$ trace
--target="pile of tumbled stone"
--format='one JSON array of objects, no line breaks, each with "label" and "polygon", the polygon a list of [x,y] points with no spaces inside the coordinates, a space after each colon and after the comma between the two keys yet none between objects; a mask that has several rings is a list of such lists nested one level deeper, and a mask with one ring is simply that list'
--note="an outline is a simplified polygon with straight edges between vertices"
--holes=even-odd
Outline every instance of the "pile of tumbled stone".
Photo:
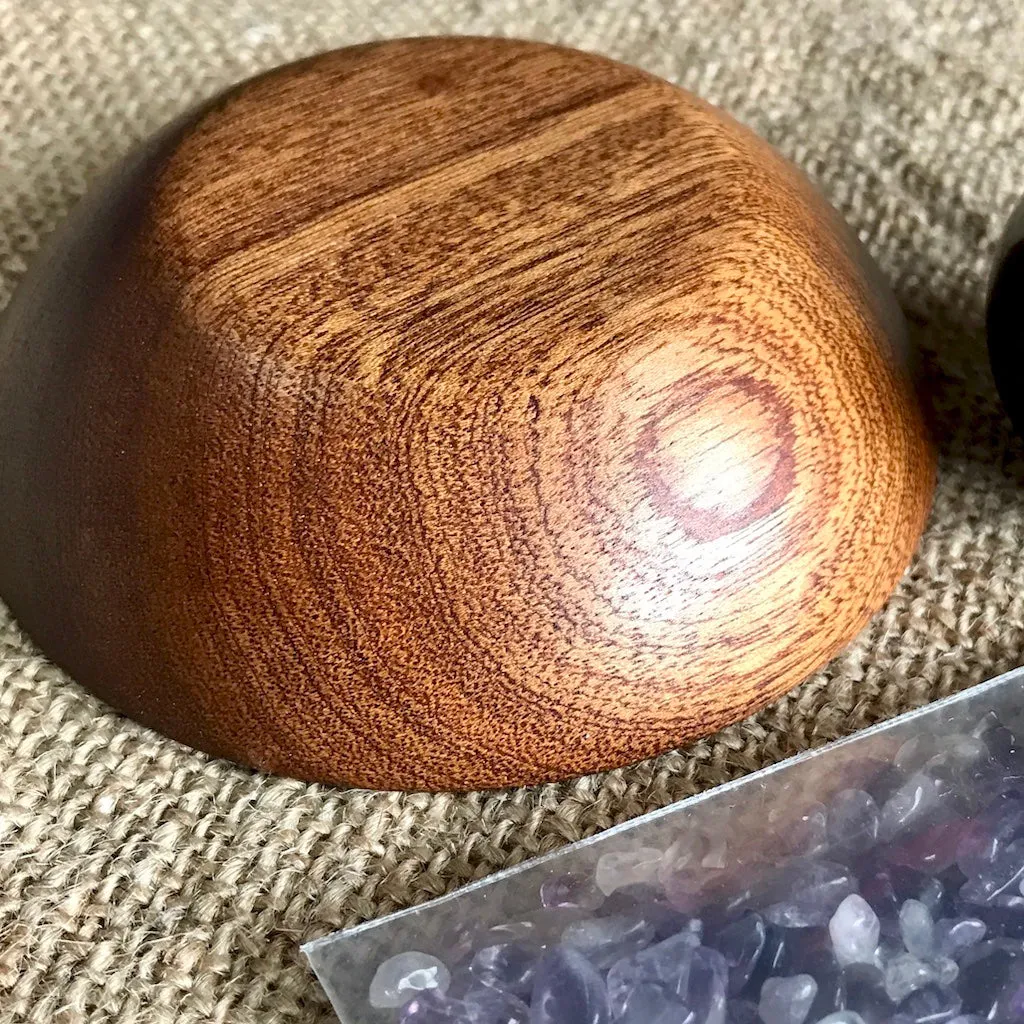
[{"label": "pile of tumbled stone", "polygon": [[537,908],[505,924],[464,931],[444,959],[419,951],[400,952],[378,966],[368,997],[376,1009],[392,1007],[399,1024],[923,1024],[1024,1023],[1024,753],[1013,734],[990,713],[971,734],[916,738],[902,745],[891,763],[877,762],[861,788],[841,790],[826,805],[813,804],[785,831],[795,847],[771,868],[760,850],[773,848],[767,837],[745,836],[748,864],[718,835],[684,831],[666,851],[645,846],[605,853],[592,874],[548,877],[537,895]]}]

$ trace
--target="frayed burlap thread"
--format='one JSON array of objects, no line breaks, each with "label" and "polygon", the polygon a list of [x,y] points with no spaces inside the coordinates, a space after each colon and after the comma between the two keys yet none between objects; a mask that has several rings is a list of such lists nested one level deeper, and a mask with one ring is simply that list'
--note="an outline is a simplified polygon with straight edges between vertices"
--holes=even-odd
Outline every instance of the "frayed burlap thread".
[{"label": "frayed burlap thread", "polygon": [[370,38],[448,32],[516,35],[563,42],[608,53],[670,78],[732,111],[801,165],[844,213],[893,280],[930,370],[942,454],[935,505],[917,556],[889,603],[840,657],[772,708],[707,740],[635,767],[558,785],[488,794],[427,796],[345,791],[267,777],[189,751],[113,714],[45,660],[6,616],[0,617],[0,1023],[297,1024],[333,1018],[297,949],[300,942],[413,903],[988,677],[1024,661],[1024,460],[995,398],[982,347],[984,285],[997,234],[1024,185],[1024,127],[1017,112],[1024,85],[1024,8],[1014,0],[591,0],[427,0],[418,4],[364,0],[0,0],[0,305],[6,301],[39,243],[100,171],[165,120],[231,82],[297,56]]}]

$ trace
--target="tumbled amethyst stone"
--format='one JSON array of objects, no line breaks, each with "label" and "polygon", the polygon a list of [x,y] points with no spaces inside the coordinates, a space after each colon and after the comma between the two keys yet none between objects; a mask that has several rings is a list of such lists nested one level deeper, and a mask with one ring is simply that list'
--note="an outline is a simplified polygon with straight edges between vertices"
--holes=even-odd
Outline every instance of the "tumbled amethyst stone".
[{"label": "tumbled amethyst stone", "polygon": [[622,1007],[621,1015],[616,1018],[616,1024],[679,1024],[686,1019],[689,1012],[686,1007],[659,985],[648,983],[642,983],[634,988],[626,997]]},{"label": "tumbled amethyst stone", "polygon": [[641,913],[635,912],[581,921],[570,925],[562,934],[562,943],[578,950],[600,969],[606,969],[619,960],[643,949],[654,940],[655,928]]},{"label": "tumbled amethyst stone", "polygon": [[885,856],[891,863],[934,873],[939,873],[955,863],[961,835],[970,828],[970,821],[955,814],[943,814],[940,819],[909,835],[887,848]]},{"label": "tumbled amethyst stone", "polygon": [[855,878],[847,867],[828,860],[796,861],[787,868],[774,887],[784,897],[765,908],[763,914],[767,920],[786,928],[805,927],[827,924],[839,904],[855,890]]},{"label": "tumbled amethyst stone", "polygon": [[577,908],[559,907],[557,908],[542,908],[501,924],[495,925],[479,933],[476,943],[477,948],[491,945],[517,941],[530,943],[543,948],[556,942],[566,927],[575,922],[589,918],[591,913]]},{"label": "tumbled amethyst stone", "polygon": [[900,906],[908,899],[915,899],[922,903],[934,914],[938,911],[946,895],[944,885],[940,878],[930,876],[927,872],[904,865],[889,864],[888,873]]},{"label": "tumbled amethyst stone", "polygon": [[728,968],[724,958],[717,950],[701,946],[694,951],[686,995],[680,994],[681,1003],[691,1012],[687,1019],[694,1024],[724,1024],[727,1000],[726,995]]},{"label": "tumbled amethyst stone", "polygon": [[900,746],[893,757],[893,765],[903,773],[908,776],[921,769],[939,750],[939,740],[930,733],[920,733],[911,737]]},{"label": "tumbled amethyst stone", "polygon": [[855,1010],[864,1020],[866,1024],[886,1024],[895,1011],[895,1005],[885,991],[882,971],[874,965],[862,964],[855,964],[844,968],[842,973],[845,996],[845,1008]]},{"label": "tumbled amethyst stone", "polygon": [[1024,803],[1017,800],[996,803],[974,818],[961,837],[956,854],[957,863],[967,876],[973,876],[985,871],[995,858],[1008,844],[1024,835]]},{"label": "tumbled amethyst stone", "polygon": [[905,947],[908,953],[921,958],[932,957],[936,952],[935,924],[930,910],[918,900],[906,900],[901,907],[899,916],[901,935]]},{"label": "tumbled amethyst stone", "polygon": [[765,923],[762,917],[756,913],[749,913],[723,928],[713,940],[712,945],[721,952],[728,967],[728,990],[731,995],[735,995],[742,991],[749,980],[765,947],[767,935]]},{"label": "tumbled amethyst stone", "polygon": [[872,962],[878,947],[880,932],[880,921],[870,905],[857,893],[848,896],[841,902],[829,922],[829,932],[836,960],[841,965]]},{"label": "tumbled amethyst stone", "polygon": [[530,1011],[525,1003],[508,993],[488,988],[480,988],[469,991],[460,998],[454,998],[435,991],[422,994],[406,1005],[401,1013],[400,1024],[530,1024]]},{"label": "tumbled amethyst stone", "polygon": [[960,971],[957,989],[963,1000],[963,1011],[970,1013],[976,1013],[988,1020],[994,1019],[993,1014],[998,1006],[1000,994],[1010,978],[1011,969],[1024,953],[1021,942],[1004,939],[990,939],[982,942],[966,951],[959,961]]},{"label": "tumbled amethyst stone", "polygon": [[371,1005],[377,1008],[388,1008],[401,1006],[419,993],[435,989],[443,992],[447,989],[450,979],[450,973],[444,963],[430,954],[414,950],[400,953],[385,960],[377,968],[371,981],[368,997]]},{"label": "tumbled amethyst stone", "polygon": [[529,1024],[608,1024],[610,1019],[608,999],[605,983],[598,971],[583,954],[570,947],[555,947],[545,954],[538,964],[530,1005]]},{"label": "tumbled amethyst stone", "polygon": [[888,995],[894,1002],[899,1003],[915,991],[938,979],[933,966],[910,953],[901,953],[886,964],[883,973],[885,988]]},{"label": "tumbled amethyst stone", "polygon": [[787,930],[766,922],[765,929],[765,943],[755,962],[750,978],[743,990],[744,994],[749,994],[756,999],[765,979],[774,974],[783,972],[783,965],[787,962],[796,932]]},{"label": "tumbled amethyst stone", "polygon": [[1019,896],[1020,892],[1019,886],[1024,876],[1024,839],[1018,839],[1001,849],[989,863],[983,865],[960,889],[959,896],[967,903],[980,905],[991,904],[1001,895]]},{"label": "tumbled amethyst stone", "polygon": [[676,996],[683,995],[687,990],[693,954],[700,944],[700,939],[694,933],[687,931],[665,940],[634,956],[621,960],[612,967],[607,978],[609,1002],[614,1016],[620,1016],[628,997],[633,988],[642,983],[651,983],[661,986],[670,994]]},{"label": "tumbled amethyst stone", "polygon": [[1020,766],[1024,757],[1024,745],[1020,744],[1011,730],[1001,723],[995,713],[991,711],[986,714],[972,731],[972,735],[982,740],[991,756],[1005,767]]},{"label": "tumbled amethyst stone", "polygon": [[862,790],[848,789],[837,794],[828,813],[827,824],[827,835],[831,847],[853,853],[858,853],[871,848],[875,843],[878,835],[880,812],[877,804],[870,794]]},{"label": "tumbled amethyst stone", "polygon": [[699,902],[702,889],[717,868],[722,851],[720,847],[713,849],[711,839],[701,831],[689,830],[678,837],[665,853],[658,868],[657,879],[671,904],[685,910]]},{"label": "tumbled amethyst stone", "polygon": [[957,960],[966,950],[980,942],[986,936],[987,928],[984,922],[976,918],[964,917],[966,918],[944,918],[935,923],[935,938],[940,954]]},{"label": "tumbled amethyst stone", "polygon": [[759,1014],[764,1024],[803,1024],[809,1012],[817,991],[817,984],[814,978],[809,975],[804,974],[790,977],[767,978],[762,988],[759,1004]]},{"label": "tumbled amethyst stone", "polygon": [[727,1004],[726,1017],[726,1024],[756,1024],[759,1020],[757,1003],[744,999],[729,999]]},{"label": "tumbled amethyst stone", "polygon": [[602,917],[621,915],[640,915],[654,927],[654,941],[660,941],[688,928],[700,931],[702,924],[700,920],[672,906],[658,887],[647,883],[626,886],[609,895],[599,909],[598,915]]},{"label": "tumbled amethyst stone", "polygon": [[999,997],[995,1011],[994,1019],[1019,1024],[1024,1021],[1024,960],[1016,959],[1011,966]]},{"label": "tumbled amethyst stone", "polygon": [[519,996],[527,996],[532,989],[536,966],[542,950],[535,945],[522,941],[515,941],[487,946],[477,951],[470,962],[469,969],[476,980],[483,985],[504,990]]},{"label": "tumbled amethyst stone", "polygon": [[609,895],[619,888],[632,884],[652,882],[657,879],[663,856],[662,851],[652,847],[637,847],[631,850],[606,853],[599,858],[595,867],[595,882],[598,889],[605,895]]},{"label": "tumbled amethyst stone", "polygon": [[898,1014],[911,1024],[945,1024],[959,1014],[962,1004],[961,998],[953,989],[930,985],[911,993],[899,1006]]},{"label": "tumbled amethyst stone", "polygon": [[879,838],[888,841],[904,832],[925,822],[938,808],[945,792],[945,788],[940,781],[922,772],[916,772],[891,795],[882,807],[879,825]]},{"label": "tumbled amethyst stone", "polygon": [[654,1002],[653,988],[661,993],[665,1013],[671,1010],[677,1014],[676,1020],[697,1024],[724,1024],[725,1019],[728,966],[722,954],[711,948],[701,946],[697,935],[691,931],[685,931],[631,957],[623,959],[613,966],[608,975],[609,1004],[616,1019],[622,1018],[637,999],[636,992],[643,991],[645,1004]]},{"label": "tumbled amethyst stone", "polygon": [[896,893],[890,867],[881,868],[873,867],[859,876],[859,893],[873,909],[880,921],[880,934],[884,937],[899,937],[898,913],[902,902]]},{"label": "tumbled amethyst stone", "polygon": [[809,1021],[814,1022],[845,1009],[847,1002],[846,986],[842,970],[836,964],[834,958],[819,955],[806,961],[803,973],[807,973],[814,977],[817,983],[817,991],[808,1016]]},{"label": "tumbled amethyst stone", "polygon": [[540,901],[543,907],[568,907],[586,910],[595,910],[602,905],[604,897],[591,878],[585,875],[569,873],[556,876],[545,880],[540,887]]}]

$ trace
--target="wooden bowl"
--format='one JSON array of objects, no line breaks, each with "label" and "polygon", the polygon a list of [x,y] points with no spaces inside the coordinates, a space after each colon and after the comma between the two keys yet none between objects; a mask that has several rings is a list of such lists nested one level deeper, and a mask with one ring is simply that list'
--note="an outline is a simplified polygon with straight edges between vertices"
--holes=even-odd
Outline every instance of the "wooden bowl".
[{"label": "wooden bowl", "polygon": [[736,721],[786,691],[839,650],[883,601],[908,561],[928,507],[934,469],[892,297],[839,219],[792,166],[728,116],[664,81],[600,57],[551,46],[493,39],[421,39],[367,45],[318,56],[245,83],[161,134],[83,204],[19,291],[0,341],[0,591],[36,642],[86,686],[127,714],[195,747],[277,773],[375,787],[467,788],[538,782],[630,762]]}]

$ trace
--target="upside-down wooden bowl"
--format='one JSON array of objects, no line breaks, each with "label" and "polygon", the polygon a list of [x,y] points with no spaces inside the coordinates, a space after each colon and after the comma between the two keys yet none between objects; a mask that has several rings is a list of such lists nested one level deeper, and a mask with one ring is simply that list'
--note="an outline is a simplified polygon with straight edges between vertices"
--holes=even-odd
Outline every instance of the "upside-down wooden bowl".
[{"label": "upside-down wooden bowl", "polygon": [[788,689],[845,645],[888,594],[914,548],[931,495],[932,457],[908,375],[894,301],[838,218],[793,167],[729,117],[666,82],[601,57],[534,43],[472,39],[426,39],[366,45],[319,56],[247,82],[163,133],[83,204],[22,287],[0,337],[0,591],[39,645],[85,685],[129,715],[195,747],[289,776],[378,787],[486,787],[551,779],[629,762],[735,721]]}]

